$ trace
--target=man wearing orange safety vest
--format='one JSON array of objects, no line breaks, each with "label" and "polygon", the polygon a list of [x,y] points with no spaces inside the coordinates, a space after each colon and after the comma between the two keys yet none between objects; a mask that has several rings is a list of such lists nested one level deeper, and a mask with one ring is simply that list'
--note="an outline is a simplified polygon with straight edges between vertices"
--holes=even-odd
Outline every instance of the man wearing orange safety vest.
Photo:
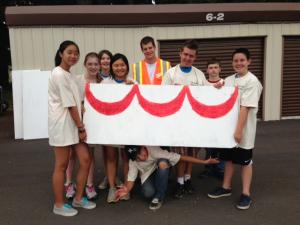
[{"label": "man wearing orange safety vest", "polygon": [[166,61],[163,60],[157,57],[155,52],[156,50],[156,46],[153,38],[148,36],[147,36],[141,39],[140,46],[145,58],[142,60],[132,65],[133,77],[134,80],[139,84],[147,84],[160,85],[162,81],[164,73],[171,67],[170,62]]}]

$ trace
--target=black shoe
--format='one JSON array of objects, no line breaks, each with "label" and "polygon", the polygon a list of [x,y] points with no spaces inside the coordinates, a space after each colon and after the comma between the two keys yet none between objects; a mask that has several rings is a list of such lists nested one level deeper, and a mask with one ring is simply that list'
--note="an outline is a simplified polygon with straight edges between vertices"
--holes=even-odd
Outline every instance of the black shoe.
[{"label": "black shoe", "polygon": [[185,190],[184,185],[182,185],[178,183],[177,184],[175,192],[174,197],[180,199],[183,197]]},{"label": "black shoe", "polygon": [[215,199],[218,198],[222,197],[229,196],[232,194],[231,191],[231,189],[225,189],[222,187],[220,187],[218,188],[212,192],[210,193],[208,193],[208,197]]},{"label": "black shoe", "polygon": [[193,194],[195,191],[195,190],[192,185],[191,182],[190,178],[189,180],[185,181],[184,186],[184,191],[189,194]]},{"label": "black shoe", "polygon": [[252,201],[250,197],[250,196],[243,194],[241,194],[238,204],[236,206],[237,208],[242,210],[249,209],[250,205],[251,205]]},{"label": "black shoe", "polygon": [[155,210],[154,211],[158,209],[162,206],[162,200],[161,202],[158,198],[154,198],[151,202],[149,206],[150,211],[151,210]]}]

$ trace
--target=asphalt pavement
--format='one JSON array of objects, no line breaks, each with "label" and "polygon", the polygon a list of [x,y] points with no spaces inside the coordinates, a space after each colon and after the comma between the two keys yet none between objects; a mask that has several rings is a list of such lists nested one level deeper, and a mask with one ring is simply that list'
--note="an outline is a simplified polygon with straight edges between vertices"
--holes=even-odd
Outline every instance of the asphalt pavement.
[{"label": "asphalt pavement", "polygon": [[[187,195],[181,200],[173,199],[172,192],[175,182],[174,172],[171,177],[168,196],[162,208],[155,212],[148,210],[148,202],[141,197],[137,188],[129,201],[113,204],[106,203],[107,190],[100,191],[96,210],[86,210],[80,209],[77,216],[70,218],[59,217],[52,213],[53,201],[53,195],[51,185],[51,178],[53,167],[53,153],[46,139],[27,141],[13,139],[13,122],[12,111],[0,115],[0,225],[107,225],[197,225],[300,225],[300,120],[287,120],[258,123],[256,146],[254,153],[254,173],[252,187],[253,204],[249,210],[240,211],[235,208],[235,204],[240,194],[241,188],[240,174],[238,166],[233,182],[233,196],[214,200],[207,198],[205,194],[221,182],[211,177],[199,180],[198,176],[204,167],[196,164],[193,171],[193,184],[196,189],[196,193],[192,195]],[[97,185],[103,177],[101,150],[96,150],[96,170],[95,179]]]}]

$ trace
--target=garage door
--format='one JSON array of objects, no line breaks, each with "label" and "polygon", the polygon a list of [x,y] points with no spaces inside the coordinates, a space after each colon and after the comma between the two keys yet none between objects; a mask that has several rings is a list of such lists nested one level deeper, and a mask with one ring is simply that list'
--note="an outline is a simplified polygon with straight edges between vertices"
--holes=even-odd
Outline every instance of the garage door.
[{"label": "garage door", "polygon": [[282,96],[281,113],[282,117],[289,117],[300,116],[300,36],[291,36],[289,37],[284,37],[284,50],[283,63],[282,86]]},{"label": "garage door", "polygon": [[[204,72],[206,71],[206,63],[210,58],[214,57],[218,58],[221,62],[222,66],[222,72],[221,77],[225,78],[226,77],[233,74],[234,72],[232,68],[232,61],[231,56],[234,49],[244,47],[248,48],[250,50],[252,57],[252,63],[249,68],[251,72],[255,74],[263,85],[263,81],[264,75],[263,73],[264,69],[264,37],[256,37],[254,38],[233,38],[211,39],[201,39],[197,40],[199,45],[199,50],[198,57],[196,61],[195,66]],[[169,60],[173,66],[180,62],[179,56],[179,49],[186,40],[159,40],[159,46],[160,56],[162,59]],[[258,118],[262,118],[262,96],[259,105]]]}]

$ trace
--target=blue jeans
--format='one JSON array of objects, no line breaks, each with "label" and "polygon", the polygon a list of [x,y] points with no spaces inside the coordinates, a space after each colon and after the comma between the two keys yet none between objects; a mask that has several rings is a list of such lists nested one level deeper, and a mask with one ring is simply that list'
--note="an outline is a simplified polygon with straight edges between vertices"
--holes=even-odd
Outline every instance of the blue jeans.
[{"label": "blue jeans", "polygon": [[[165,169],[160,169],[159,166],[158,167],[147,179],[142,185],[142,194],[147,198],[157,198],[162,201],[165,198],[167,189],[169,173],[169,167]],[[165,159],[159,159],[157,163],[159,165],[160,162],[164,161],[168,163],[169,165],[169,161]]]}]

